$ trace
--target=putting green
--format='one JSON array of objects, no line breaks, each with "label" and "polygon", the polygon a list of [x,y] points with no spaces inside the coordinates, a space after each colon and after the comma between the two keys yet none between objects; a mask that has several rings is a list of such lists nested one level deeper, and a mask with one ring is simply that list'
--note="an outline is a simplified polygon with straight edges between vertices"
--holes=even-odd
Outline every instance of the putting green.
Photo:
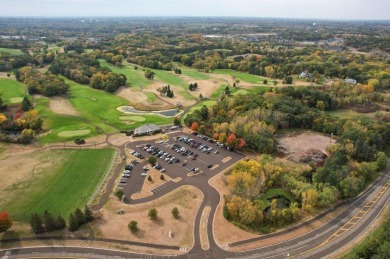
[{"label": "putting green", "polygon": [[121,116],[120,119],[125,121],[129,121],[142,122],[146,120],[143,116],[138,116],[134,115],[136,116]]},{"label": "putting green", "polygon": [[89,134],[91,131],[88,129],[84,129],[82,130],[66,131],[62,131],[58,133],[58,136],[62,137],[66,137],[83,136]]},{"label": "putting green", "polygon": [[20,103],[24,100],[23,99],[22,97],[13,97],[15,98],[10,98],[9,101],[11,103]]}]

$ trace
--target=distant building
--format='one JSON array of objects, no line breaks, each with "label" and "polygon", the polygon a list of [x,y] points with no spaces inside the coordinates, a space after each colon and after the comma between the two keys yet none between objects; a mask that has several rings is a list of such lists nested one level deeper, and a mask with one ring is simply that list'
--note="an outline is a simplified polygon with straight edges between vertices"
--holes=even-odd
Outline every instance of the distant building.
[{"label": "distant building", "polygon": [[299,76],[299,78],[307,78],[311,79],[312,77],[313,76],[309,73],[303,72],[301,72]]},{"label": "distant building", "polygon": [[134,130],[134,136],[152,135],[153,134],[160,133],[162,128],[157,125],[153,124],[144,124],[144,125],[139,127]]},{"label": "distant building", "polygon": [[348,78],[344,80],[346,81],[344,82],[355,85],[356,83],[357,85],[357,81],[354,79]]}]

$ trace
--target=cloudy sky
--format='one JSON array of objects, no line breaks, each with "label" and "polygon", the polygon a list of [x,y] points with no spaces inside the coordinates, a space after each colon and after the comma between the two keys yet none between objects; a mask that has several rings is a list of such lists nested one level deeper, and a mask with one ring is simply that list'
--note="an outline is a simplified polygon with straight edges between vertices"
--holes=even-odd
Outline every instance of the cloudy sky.
[{"label": "cloudy sky", "polygon": [[9,16],[228,16],[253,17],[308,18],[333,19],[373,19],[390,20],[390,0],[0,0],[0,17]]}]

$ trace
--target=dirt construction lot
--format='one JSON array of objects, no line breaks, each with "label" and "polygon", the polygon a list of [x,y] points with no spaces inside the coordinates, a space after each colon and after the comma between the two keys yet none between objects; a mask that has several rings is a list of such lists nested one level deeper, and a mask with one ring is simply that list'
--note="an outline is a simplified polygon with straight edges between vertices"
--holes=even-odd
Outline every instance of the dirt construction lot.
[{"label": "dirt construction lot", "polygon": [[279,144],[288,150],[289,154],[286,158],[291,160],[295,162],[299,162],[299,158],[306,152],[310,150],[319,150],[324,153],[327,154],[326,148],[330,145],[335,143],[335,140],[330,138],[330,136],[328,136],[308,131],[305,132],[290,134],[282,137],[279,141]]}]

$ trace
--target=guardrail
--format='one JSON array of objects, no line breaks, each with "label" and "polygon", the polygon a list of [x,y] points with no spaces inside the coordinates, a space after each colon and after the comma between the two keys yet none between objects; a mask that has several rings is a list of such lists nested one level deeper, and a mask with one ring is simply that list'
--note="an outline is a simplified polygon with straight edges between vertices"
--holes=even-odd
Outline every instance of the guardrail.
[{"label": "guardrail", "polygon": [[94,193],[91,197],[87,203],[88,206],[90,206],[95,199],[98,194],[100,191],[102,187],[106,181],[110,173],[113,169],[114,165],[118,155],[118,151],[116,149],[112,159],[110,166],[106,173],[104,177],[101,181],[99,185],[96,189]]}]

